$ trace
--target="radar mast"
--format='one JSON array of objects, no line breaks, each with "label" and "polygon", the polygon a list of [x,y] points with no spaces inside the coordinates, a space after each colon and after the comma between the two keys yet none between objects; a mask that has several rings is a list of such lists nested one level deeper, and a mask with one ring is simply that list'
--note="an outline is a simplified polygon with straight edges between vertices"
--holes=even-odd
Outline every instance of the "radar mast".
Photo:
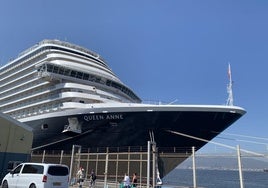
[{"label": "radar mast", "polygon": [[229,106],[233,106],[233,97],[232,84],[233,84],[231,72],[231,67],[229,62],[228,67],[228,72],[229,84],[228,82],[227,89],[228,97],[226,105]]}]

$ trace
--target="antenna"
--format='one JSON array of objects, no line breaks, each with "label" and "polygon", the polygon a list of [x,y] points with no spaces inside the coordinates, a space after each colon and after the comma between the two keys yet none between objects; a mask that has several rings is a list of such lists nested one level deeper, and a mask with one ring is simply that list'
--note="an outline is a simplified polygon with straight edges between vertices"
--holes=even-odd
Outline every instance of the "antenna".
[{"label": "antenna", "polygon": [[231,67],[229,62],[228,67],[228,72],[229,84],[227,85],[227,89],[228,97],[226,105],[231,106],[233,106],[233,99],[232,84],[233,84],[231,72]]}]

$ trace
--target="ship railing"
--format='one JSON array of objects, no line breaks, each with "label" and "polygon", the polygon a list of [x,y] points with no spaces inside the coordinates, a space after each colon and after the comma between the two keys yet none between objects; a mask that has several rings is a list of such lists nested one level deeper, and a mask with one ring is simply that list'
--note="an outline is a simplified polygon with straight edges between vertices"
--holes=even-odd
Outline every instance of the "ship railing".
[{"label": "ship railing", "polygon": [[[53,111],[61,111],[61,105],[63,104],[52,104],[49,106],[44,107],[46,108],[40,108],[37,110],[33,110],[35,109],[31,108],[32,110],[28,112],[29,111],[25,110],[21,112],[17,112],[15,111],[20,111],[22,110],[17,108],[15,109],[12,108],[11,111],[13,111],[13,112],[18,114],[14,115],[13,114],[13,118],[18,118],[18,119],[32,116],[33,115],[41,114],[46,113]],[[30,103],[33,104],[35,103]]]},{"label": "ship railing", "polygon": [[159,105],[168,105],[176,103],[175,104],[177,103],[177,98],[176,100],[169,102],[157,100],[144,100],[143,99],[142,104],[146,104]]},{"label": "ship railing", "polygon": [[[147,152],[147,146],[121,146],[119,147],[96,147],[86,148],[82,148],[81,153],[114,153],[133,152]],[[159,155],[160,154],[164,154],[168,153],[170,154],[174,153],[175,154],[179,153],[187,155],[191,155],[192,149],[191,147],[157,147]],[[60,154],[63,150],[46,150],[46,154],[56,155]],[[31,153],[38,155],[38,154],[42,154],[44,150],[35,150]],[[64,153],[67,154],[71,154],[71,150],[64,150]]]},{"label": "ship railing", "polygon": [[[8,108],[4,109],[6,110],[6,113],[10,113],[9,111],[15,110],[14,111],[18,110],[22,110],[23,108],[26,109],[32,106],[36,106],[37,102],[38,102],[40,106],[41,102],[43,104],[48,104],[46,103],[50,102],[45,99],[42,100],[29,102],[27,101],[21,104],[20,106],[16,106],[16,108],[12,107],[12,106]],[[47,110],[51,110],[56,107],[58,108],[59,106],[54,105],[54,107],[51,102],[50,105],[46,105],[46,108],[42,110],[45,110],[43,111]],[[57,94],[55,94],[50,96],[50,100],[56,99],[60,96]],[[12,104],[16,102],[17,101],[21,101],[19,100],[24,99],[24,97],[21,97],[19,98],[15,101],[10,102],[10,104]],[[35,94],[34,92],[33,94]]]},{"label": "ship railing", "polygon": [[43,44],[47,44],[47,43],[59,45],[75,49],[81,51],[82,51],[89,54],[98,59],[99,59],[100,56],[96,53],[92,51],[86,49],[80,46],[66,42],[61,41],[57,40],[44,40],[40,42],[39,45]]},{"label": "ship railing", "polygon": [[163,101],[151,100],[144,100],[143,99],[142,104],[148,104],[157,105],[168,104],[164,102]]},{"label": "ship railing", "polygon": [[[97,53],[93,52],[82,47],[77,45],[71,44],[70,43],[57,40],[46,40],[48,39],[44,40],[25,50],[18,55],[18,57],[20,57],[37,48],[43,44],[53,44],[60,45],[71,48],[81,51],[82,51],[91,55],[96,58],[101,59],[98,57],[100,57]],[[103,62],[103,59],[102,60]]]},{"label": "ship railing", "polygon": [[18,58],[26,54],[31,51],[32,51],[38,47],[39,47],[39,44],[38,43],[33,46],[25,50],[20,53],[19,52]]},{"label": "ship railing", "polygon": [[[22,102],[25,100],[26,101],[25,97],[26,98],[23,94],[22,96],[16,98],[16,100],[6,100],[0,103],[0,105],[3,104],[6,106],[10,105],[10,104]],[[33,102],[29,102],[23,103],[19,106],[17,104],[16,108],[18,108],[18,107],[27,105],[34,104],[37,102],[35,101],[31,101]],[[34,97],[35,97],[35,95],[40,93],[40,91],[36,90],[34,90],[34,87],[31,87],[33,92],[31,92],[31,96]],[[53,95],[52,94],[50,98],[53,99],[57,98],[59,96]],[[12,106],[8,108],[5,109],[10,110],[11,108],[11,110],[15,108]],[[30,87],[26,87],[22,89],[28,88]],[[14,94],[16,94],[20,93],[18,92],[16,93]]]}]

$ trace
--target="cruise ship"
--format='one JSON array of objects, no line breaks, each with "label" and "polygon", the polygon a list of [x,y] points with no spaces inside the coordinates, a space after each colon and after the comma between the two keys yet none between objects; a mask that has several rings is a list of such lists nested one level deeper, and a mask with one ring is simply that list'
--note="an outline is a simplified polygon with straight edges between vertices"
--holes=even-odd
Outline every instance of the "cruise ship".
[{"label": "cruise ship", "polygon": [[80,145],[84,148],[94,147],[144,146],[153,137],[158,147],[177,147],[183,153],[187,152],[193,145],[198,150],[207,143],[197,138],[211,140],[241,117],[246,112],[243,108],[231,105],[191,105],[169,104],[146,104],[133,92],[131,88],[124,84],[109,67],[103,58],[98,54],[86,48],[68,42],[56,40],[44,40],[24,51],[15,59],[0,68],[0,111],[33,128],[33,149],[49,149],[54,150],[71,149],[72,145]]}]

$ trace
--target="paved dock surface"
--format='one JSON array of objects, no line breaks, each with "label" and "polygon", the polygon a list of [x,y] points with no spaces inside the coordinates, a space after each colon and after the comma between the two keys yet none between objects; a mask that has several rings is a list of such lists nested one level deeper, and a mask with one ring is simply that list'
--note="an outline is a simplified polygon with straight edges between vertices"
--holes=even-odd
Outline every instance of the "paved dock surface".
[{"label": "paved dock surface", "polygon": [[[92,187],[89,186],[89,182],[87,181],[86,180],[82,186],[82,188],[104,188],[104,182],[102,181],[96,181],[96,184]],[[170,185],[161,185],[163,186],[159,186],[159,188],[192,188],[187,186]],[[121,188],[119,181],[118,183],[112,182],[107,182],[107,188]],[[69,188],[79,188],[79,185],[78,184],[74,184],[74,185],[69,186]],[[137,188],[145,188],[147,187],[145,184],[141,186],[137,186]],[[2,188],[2,186],[0,186],[0,188]],[[199,187],[197,188],[201,188],[203,187]]]},{"label": "paved dock surface", "polygon": [[[85,181],[82,187],[83,188],[104,188],[105,186],[104,187],[104,182],[102,181],[98,182],[98,180],[95,185],[91,187],[89,186],[89,182]],[[107,188],[123,188],[123,187],[118,181],[117,183],[115,182],[107,182]],[[186,186],[170,185],[163,185],[161,186],[157,186],[157,188],[191,188],[193,187]],[[147,185],[143,184],[144,185],[137,186],[137,188],[147,188]],[[70,188],[79,188],[79,185],[76,184],[69,187]],[[205,188],[203,187],[197,187],[200,188]],[[153,187],[151,186],[150,186],[151,188]]]}]

